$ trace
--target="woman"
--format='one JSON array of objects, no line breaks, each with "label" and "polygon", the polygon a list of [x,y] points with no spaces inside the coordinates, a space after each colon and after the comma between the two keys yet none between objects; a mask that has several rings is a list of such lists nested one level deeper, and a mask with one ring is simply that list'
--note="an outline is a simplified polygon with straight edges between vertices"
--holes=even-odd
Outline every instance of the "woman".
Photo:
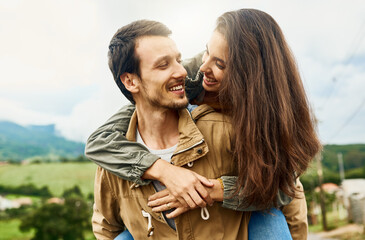
[{"label": "woman", "polygon": [[[227,114],[234,125],[233,148],[233,154],[237,163],[238,177],[222,177],[225,197],[221,191],[223,206],[230,207],[236,210],[252,210],[248,207],[254,206],[258,209],[268,209],[279,204],[277,200],[280,192],[295,199],[296,193],[295,178],[299,177],[307,168],[311,160],[320,149],[320,145],[315,132],[306,96],[294,59],[279,27],[273,18],[262,11],[250,9],[243,9],[225,13],[217,19],[217,26],[208,44],[203,59],[203,65],[199,68],[204,74],[202,86],[206,89],[197,96],[196,92],[189,93],[194,103],[207,103]],[[168,191],[156,193],[152,198],[151,206],[160,211],[165,211],[164,206],[169,202],[176,210],[184,208]],[[256,230],[261,221],[270,218],[270,215],[252,214],[249,226],[249,238],[254,239],[259,239],[260,230]],[[102,160],[101,155],[87,149],[87,156],[105,168],[115,168]],[[199,87],[199,81],[187,83],[187,89],[192,85]],[[92,146],[93,142],[100,139],[90,138],[87,147]],[[273,210],[279,217],[281,212]],[[226,189],[236,189],[232,193]],[[232,205],[224,202],[237,203]]]}]

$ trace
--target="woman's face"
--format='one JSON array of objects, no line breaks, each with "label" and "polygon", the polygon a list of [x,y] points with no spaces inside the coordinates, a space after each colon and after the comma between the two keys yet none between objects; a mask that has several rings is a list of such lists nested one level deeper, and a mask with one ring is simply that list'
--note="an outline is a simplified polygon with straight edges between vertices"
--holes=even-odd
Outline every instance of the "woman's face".
[{"label": "woman's face", "polygon": [[227,42],[225,38],[222,34],[217,31],[214,31],[206,47],[206,51],[203,56],[203,63],[201,67],[200,66],[200,71],[204,72],[203,86],[206,91],[213,92],[218,92],[226,67],[227,60],[228,54],[228,46]]}]

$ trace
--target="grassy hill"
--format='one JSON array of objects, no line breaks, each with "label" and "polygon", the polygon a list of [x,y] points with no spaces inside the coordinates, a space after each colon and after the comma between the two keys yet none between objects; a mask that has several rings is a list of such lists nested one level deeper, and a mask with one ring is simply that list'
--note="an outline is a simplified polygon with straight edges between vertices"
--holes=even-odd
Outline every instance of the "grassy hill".
[{"label": "grassy hill", "polygon": [[337,154],[342,152],[344,165],[345,170],[349,170],[365,166],[365,144],[350,144],[348,145],[325,145],[323,151],[323,159],[322,164],[328,169],[332,171],[338,171],[339,169]]},{"label": "grassy hill", "polygon": [[33,184],[38,187],[48,186],[51,193],[60,197],[64,190],[72,187],[78,185],[85,197],[88,193],[93,193],[94,175],[95,175],[96,165],[90,162],[91,163],[51,163],[33,164],[23,165],[11,164],[0,166],[0,184],[6,186],[18,186],[32,183]]},{"label": "grassy hill", "polygon": [[83,154],[84,150],[84,144],[82,143],[71,141],[57,135],[54,125],[34,126],[36,125],[27,126],[23,126],[7,121],[0,121],[0,161],[10,160],[15,161],[19,161],[34,157],[44,158],[53,156],[54,157],[62,156],[63,157],[74,157]]}]

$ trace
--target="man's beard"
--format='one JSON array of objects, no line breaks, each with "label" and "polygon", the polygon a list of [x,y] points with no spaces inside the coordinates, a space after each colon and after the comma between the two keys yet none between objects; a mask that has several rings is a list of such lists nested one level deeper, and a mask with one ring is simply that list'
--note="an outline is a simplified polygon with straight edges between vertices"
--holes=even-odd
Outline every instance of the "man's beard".
[{"label": "man's beard", "polygon": [[165,104],[161,103],[161,99],[159,98],[154,97],[150,97],[148,93],[146,92],[144,92],[148,94],[146,94],[146,101],[148,101],[150,105],[154,107],[163,108],[171,110],[179,110],[187,107],[189,103],[185,95],[184,97],[186,100],[186,102],[175,102],[171,101],[171,102]]},{"label": "man's beard", "polygon": [[[179,110],[187,107],[188,103],[187,98],[186,100],[186,102],[171,102],[166,104],[162,104],[159,99],[154,98],[150,98],[148,95],[146,99],[149,102],[151,106],[155,107],[159,107],[171,110]],[[186,98],[185,96],[184,97]]]}]

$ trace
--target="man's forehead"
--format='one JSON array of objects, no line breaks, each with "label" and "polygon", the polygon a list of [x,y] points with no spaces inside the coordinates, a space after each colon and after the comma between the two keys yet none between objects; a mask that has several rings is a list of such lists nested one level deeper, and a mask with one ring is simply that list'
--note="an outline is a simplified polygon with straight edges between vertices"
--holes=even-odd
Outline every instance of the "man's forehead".
[{"label": "man's forehead", "polygon": [[162,36],[145,36],[138,39],[137,38],[135,49],[136,53],[141,61],[144,60],[149,62],[153,62],[154,60],[163,56],[170,55],[179,55],[180,53],[177,48],[175,43],[171,38]]}]

